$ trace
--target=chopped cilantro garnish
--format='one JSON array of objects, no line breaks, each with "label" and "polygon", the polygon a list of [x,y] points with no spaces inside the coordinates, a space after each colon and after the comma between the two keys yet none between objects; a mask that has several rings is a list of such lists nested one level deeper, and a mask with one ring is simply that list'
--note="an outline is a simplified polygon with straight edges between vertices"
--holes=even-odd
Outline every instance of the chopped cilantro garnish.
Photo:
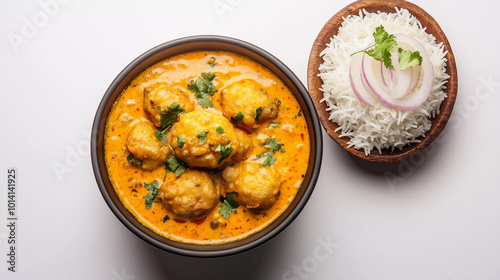
[{"label": "chopped cilantro garnish", "polygon": [[[372,35],[373,35],[375,42],[374,44],[364,49],[354,53],[351,56],[360,52],[363,52],[372,57],[376,60],[383,62],[386,68],[394,70],[391,58],[391,53],[397,45],[396,36],[391,34],[387,33],[382,25],[377,27]],[[409,67],[422,64],[422,57],[418,51],[413,52],[399,48],[398,50],[399,56],[398,61],[401,67],[402,71]]]},{"label": "chopped cilantro garnish", "polygon": [[205,144],[207,139],[207,133],[209,132],[203,132],[197,135],[198,140],[199,138],[199,143],[197,144],[201,145]]},{"label": "chopped cilantro garnish", "polygon": [[[201,75],[204,80],[208,82],[212,82],[215,79],[216,75],[214,73],[210,72],[202,72]],[[215,92],[215,88],[213,84],[208,84],[209,87],[212,92]]]},{"label": "chopped cilantro garnish", "polygon": [[145,182],[145,183],[144,187],[148,190],[150,191],[147,195],[143,197],[145,200],[145,206],[148,211],[151,208],[158,193],[158,190],[159,184],[156,180],[149,184]]},{"label": "chopped cilantro garnish", "polygon": [[191,80],[187,86],[189,90],[195,93],[195,97],[198,99],[198,103],[204,108],[213,107],[211,98],[217,90],[215,88],[213,81],[216,77],[214,73],[210,72],[201,72],[201,77],[195,80]]},{"label": "chopped cilantro garnish", "polygon": [[211,57],[208,61],[209,66],[212,67],[212,68],[216,66],[217,62],[216,63],[216,59],[215,57]]},{"label": "chopped cilantro garnish", "polygon": [[178,135],[177,138],[178,146],[181,150],[182,149],[185,143],[185,140],[182,135]]},{"label": "chopped cilantro garnish", "polygon": [[135,163],[136,159],[135,161],[135,158],[133,154],[129,154],[131,155],[127,156],[127,161],[131,163]]},{"label": "chopped cilantro garnish", "polygon": [[213,105],[212,101],[207,94],[203,93],[196,93],[195,96],[198,100],[199,105],[203,107],[205,109],[209,107],[213,107]]},{"label": "chopped cilantro garnish", "polygon": [[233,150],[229,142],[226,146],[223,146],[220,142],[219,144],[214,151],[219,152],[221,152],[221,155],[219,159],[217,164],[220,164],[224,159],[228,157]]},{"label": "chopped cilantro garnish", "polygon": [[267,156],[262,164],[264,166],[273,166],[274,162],[275,163],[276,160],[277,159],[271,156]]},{"label": "chopped cilantro garnish", "polygon": [[244,115],[242,112],[238,112],[235,117],[231,117],[230,121],[233,125],[237,126],[239,122],[243,121]]},{"label": "chopped cilantro garnish", "polygon": [[229,219],[231,211],[233,213],[237,213],[237,209],[239,205],[235,200],[234,198],[235,194],[234,192],[230,193],[227,193],[226,197],[224,199],[223,204],[219,206],[219,212],[225,219]]},{"label": "chopped cilantro garnish", "polygon": [[244,117],[244,114],[243,113],[239,111],[236,115],[235,118],[237,121],[242,121]]},{"label": "chopped cilantro garnish", "polygon": [[154,107],[152,108],[159,110],[161,116],[160,121],[160,125],[163,130],[163,133],[170,128],[172,124],[176,121],[178,115],[182,114],[187,112],[177,103],[175,102],[168,107],[168,110],[162,110],[160,106]]},{"label": "chopped cilantro garnish", "polygon": [[261,164],[264,166],[271,166],[275,163],[276,159],[273,157],[276,152],[279,151],[283,153],[287,152],[283,149],[282,148],[283,144],[282,144],[277,140],[274,138],[270,138],[264,146],[266,148],[270,150],[261,154],[257,155],[257,158],[261,158],[265,156],[266,157],[263,163]]},{"label": "chopped cilantro garnish", "polygon": [[274,152],[280,149],[283,144],[282,144],[277,140],[274,138],[270,138],[266,144],[265,146],[269,148]]},{"label": "chopped cilantro garnish", "polygon": [[170,218],[167,214],[163,219],[162,222],[165,223],[166,221],[170,220]]},{"label": "chopped cilantro garnish", "polygon": [[258,121],[260,116],[262,113],[262,107],[260,107],[254,110],[254,118],[257,122]]},{"label": "chopped cilantro garnish", "polygon": [[400,65],[402,71],[410,67],[423,64],[422,63],[422,59],[423,59],[419,52],[419,51],[412,52],[408,50],[404,50],[400,47],[398,50],[399,55],[399,59],[398,61]]},{"label": "chopped cilantro garnish", "polygon": [[220,205],[219,208],[219,212],[224,218],[229,219],[230,215],[230,209],[226,204],[225,202],[224,204]]},{"label": "chopped cilantro garnish", "polygon": [[165,132],[161,131],[158,131],[154,133],[154,135],[158,140],[164,144],[168,143],[167,142],[167,138]]},{"label": "chopped cilantro garnish", "polygon": [[166,164],[165,170],[168,172],[174,172],[175,177],[179,177],[185,170],[186,172],[186,167],[185,163],[180,160],[179,160],[173,156],[171,156],[171,157],[167,159]]},{"label": "chopped cilantro garnish", "polygon": [[394,70],[391,59],[391,52],[397,44],[395,35],[391,35],[387,33],[382,25],[377,27],[372,35],[373,35],[375,42],[374,44],[364,49],[354,53],[350,56],[360,52],[363,52],[370,56],[379,61],[383,61],[386,68]]},{"label": "chopped cilantro garnish", "polygon": [[218,126],[217,126],[216,130],[216,134],[224,134],[224,130],[220,125]]}]

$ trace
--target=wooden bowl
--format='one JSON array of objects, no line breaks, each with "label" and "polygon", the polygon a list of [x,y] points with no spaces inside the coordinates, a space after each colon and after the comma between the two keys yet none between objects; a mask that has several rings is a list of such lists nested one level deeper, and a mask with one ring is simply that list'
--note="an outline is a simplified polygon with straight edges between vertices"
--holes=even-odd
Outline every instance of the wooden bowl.
[{"label": "wooden bowl", "polygon": [[[398,161],[415,154],[422,150],[438,137],[445,126],[451,114],[456,98],[458,82],[457,79],[457,71],[454,56],[450,45],[444,33],[436,21],[430,15],[417,5],[403,0],[394,0],[390,1],[380,0],[361,0],[352,3],[341,10],[331,17],[321,30],[315,41],[310,54],[308,66],[308,89],[317,111],[321,122],[328,135],[347,151],[358,157],[369,161],[382,162],[391,162]],[[446,86],[447,98],[444,99],[440,107],[440,113],[432,120],[432,126],[425,136],[420,138],[421,142],[405,146],[402,150],[395,150],[383,149],[381,154],[375,149],[371,151],[370,155],[366,156],[363,149],[357,151],[354,147],[349,148],[347,143],[351,139],[347,137],[340,138],[340,131],[334,132],[339,126],[334,122],[329,120],[329,113],[325,102],[319,102],[323,97],[323,93],[320,89],[323,83],[322,79],[318,76],[319,72],[319,66],[324,62],[319,53],[324,50],[326,46],[334,35],[336,35],[344,17],[351,15],[359,15],[359,10],[364,9],[368,12],[375,13],[378,11],[391,13],[395,13],[395,7],[406,9],[421,22],[422,26],[427,28],[426,32],[433,35],[438,43],[443,42],[447,61],[446,72],[450,77]]]}]

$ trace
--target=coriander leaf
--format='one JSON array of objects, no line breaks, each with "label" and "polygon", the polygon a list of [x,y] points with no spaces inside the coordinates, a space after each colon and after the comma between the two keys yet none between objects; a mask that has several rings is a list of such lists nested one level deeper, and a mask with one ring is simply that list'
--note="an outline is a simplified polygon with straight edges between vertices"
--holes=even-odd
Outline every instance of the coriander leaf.
[{"label": "coriander leaf", "polygon": [[236,115],[235,117],[231,117],[230,121],[233,125],[237,126],[240,121],[241,123],[242,119],[243,121],[244,115],[240,110]]},{"label": "coriander leaf", "polygon": [[270,122],[269,126],[272,127],[276,128],[277,127],[282,123],[279,121],[276,122]]},{"label": "coriander leaf", "polygon": [[234,213],[236,213],[236,209],[240,206],[239,205],[234,198],[234,197],[236,193],[234,192],[232,192],[227,194],[225,200],[232,209],[230,210]]},{"label": "coriander leaf", "polygon": [[224,134],[224,129],[219,125],[216,129],[216,134]]},{"label": "coriander leaf", "polygon": [[387,33],[382,25],[381,25],[377,27],[376,27],[375,31],[373,34],[374,40],[375,38],[375,42],[380,49],[391,50],[397,44],[395,35],[390,35]]},{"label": "coriander leaf", "polygon": [[271,152],[264,152],[255,156],[257,157],[255,158],[259,159],[263,157],[271,156],[275,153]]},{"label": "coriander leaf", "polygon": [[219,212],[225,219],[229,219],[230,217],[230,210],[229,206],[224,203],[225,204],[220,205],[219,208]]},{"label": "coriander leaf", "polygon": [[196,86],[199,90],[200,92],[204,92],[207,91],[208,87],[207,87],[202,79],[197,79],[195,82]]},{"label": "coriander leaf", "polygon": [[274,138],[270,138],[266,144],[265,146],[268,148],[269,148],[274,152],[280,149],[282,145],[279,141]]},{"label": "coriander leaf", "polygon": [[394,70],[394,68],[392,64],[391,55],[391,53],[387,50],[383,50],[382,52],[382,56],[381,60],[386,68]]},{"label": "coriander leaf", "polygon": [[226,199],[223,204],[220,206],[219,207],[219,212],[225,219],[229,219],[230,217],[230,213],[238,213],[235,211],[237,211],[235,207],[234,209]]},{"label": "coriander leaf", "polygon": [[377,27],[372,35],[373,35],[375,42],[376,43],[364,49],[351,54],[351,56],[360,52],[363,52],[370,56],[379,61],[383,61],[386,68],[394,70],[391,59],[391,52],[397,44],[395,36],[386,32],[384,27],[381,25]]},{"label": "coriander leaf", "polygon": [[175,171],[174,174],[176,178],[180,176],[182,173],[186,171],[186,169],[187,169],[185,165],[181,164],[179,164],[179,165]]},{"label": "coriander leaf", "polygon": [[399,56],[399,60],[398,60],[402,71],[410,67],[423,64],[422,63],[422,59],[423,59],[419,52],[419,51],[412,52],[408,50],[404,50],[401,48],[398,49]]},{"label": "coriander leaf", "polygon": [[131,155],[127,156],[127,161],[131,163],[135,163],[136,159],[135,161],[135,158],[133,154],[129,154]]},{"label": "coriander leaf", "polygon": [[195,97],[197,97],[199,105],[203,107],[205,109],[209,107],[213,107],[213,105],[212,100],[207,96],[209,95],[203,94],[196,94]]},{"label": "coriander leaf", "polygon": [[167,214],[163,219],[162,222],[163,220],[163,224],[164,223],[169,220],[170,220],[170,218]]},{"label": "coriander leaf", "polygon": [[216,152],[221,152],[221,155],[219,159],[217,164],[220,164],[224,159],[228,157],[233,150],[229,142],[226,146],[222,146],[221,142],[215,149]]},{"label": "coriander leaf", "polygon": [[160,121],[160,125],[162,129],[166,130],[177,120],[177,116],[186,112],[178,103],[174,102],[168,107],[168,110],[162,110],[160,106],[154,107],[152,108],[159,110],[161,116]]},{"label": "coriander leaf", "polygon": [[185,140],[182,135],[178,135],[177,138],[178,146],[181,150],[182,149],[185,143]]},{"label": "coriander leaf", "polygon": [[159,187],[159,182],[155,180],[156,181],[152,181],[154,182],[147,184],[149,183],[145,182],[145,186],[144,187],[148,190],[153,191]]},{"label": "coriander leaf", "polygon": [[[201,75],[203,79],[207,82],[210,82],[214,80],[215,76],[215,74],[211,72],[202,72]],[[209,86],[208,84],[207,86]]]},{"label": "coriander leaf", "polygon": [[186,167],[185,163],[180,160],[179,160],[173,156],[170,156],[167,160],[165,170],[168,172],[174,172],[175,177],[179,177],[186,169]]},{"label": "coriander leaf", "polygon": [[158,190],[159,184],[156,180],[149,184],[146,181],[144,187],[148,190],[150,191],[147,195],[143,197],[145,200],[145,206],[148,211],[151,208],[158,193]]},{"label": "coriander leaf", "polygon": [[187,86],[188,89],[193,92],[200,92],[200,90],[196,84],[197,83],[193,80],[191,80]]},{"label": "coriander leaf", "polygon": [[207,139],[207,133],[209,132],[203,132],[197,135],[198,140],[199,138],[199,143],[197,144],[201,145],[205,144]]},{"label": "coriander leaf", "polygon": [[216,59],[215,57],[211,57],[208,61],[209,66],[212,67],[212,68],[216,66],[217,62],[216,63]]},{"label": "coriander leaf", "polygon": [[229,219],[230,215],[230,213],[237,213],[237,209],[239,205],[235,200],[234,198],[235,194],[233,191],[232,193],[228,193],[224,199],[223,204],[219,206],[219,212],[225,219]]},{"label": "coriander leaf", "polygon": [[235,119],[238,121],[242,121],[244,117],[244,114],[240,111],[236,114]]},{"label": "coriander leaf", "polygon": [[260,116],[262,113],[262,107],[260,107],[254,110],[254,118],[257,122],[258,121]]},{"label": "coriander leaf", "polygon": [[213,82],[216,76],[213,72],[202,72],[201,77],[195,80],[191,80],[187,86],[189,90],[195,93],[195,97],[197,98],[199,103],[202,107],[206,109],[208,107],[213,107],[211,99],[209,96],[213,96],[216,91],[215,86]]},{"label": "coriander leaf", "polygon": [[259,155],[257,155],[257,158],[261,158],[265,156],[266,157],[263,163],[261,164],[264,166],[271,166],[275,163],[276,159],[276,158],[273,157],[276,152],[279,151],[284,154],[285,150],[280,147],[284,146],[278,140],[274,138],[270,138],[266,143],[264,146],[265,148],[270,149],[270,151],[262,153]]},{"label": "coriander leaf", "polygon": [[275,163],[276,160],[277,159],[271,156],[267,156],[263,163],[261,164],[264,166],[273,166],[274,162]]},{"label": "coriander leaf", "polygon": [[154,133],[154,135],[158,140],[164,144],[168,143],[167,142],[166,134],[163,132],[158,131]]},{"label": "coriander leaf", "polygon": [[169,172],[174,172],[176,170],[180,163],[179,163],[178,159],[173,156],[171,156],[167,159],[166,163],[166,167],[167,167]]}]

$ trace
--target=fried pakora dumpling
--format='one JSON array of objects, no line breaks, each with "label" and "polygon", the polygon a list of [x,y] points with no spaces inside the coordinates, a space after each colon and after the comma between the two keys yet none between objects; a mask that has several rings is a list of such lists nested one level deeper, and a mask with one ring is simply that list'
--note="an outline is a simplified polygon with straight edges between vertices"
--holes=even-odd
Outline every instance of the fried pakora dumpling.
[{"label": "fried pakora dumpling", "polygon": [[206,172],[188,169],[179,176],[176,180],[162,184],[159,190],[158,195],[161,199],[164,206],[175,214],[179,218],[186,220],[193,220],[200,219],[207,215],[219,202],[220,190],[218,186],[213,180],[211,176]]},{"label": "fried pakora dumpling", "polygon": [[275,203],[279,195],[281,182],[279,174],[274,167],[264,166],[262,164],[254,162],[241,162],[232,166],[226,167],[223,171],[222,175],[224,180],[227,182],[226,187],[226,192],[236,192],[235,200],[240,204],[245,206],[250,209],[268,209]]},{"label": "fried pakora dumpling", "polygon": [[177,103],[187,112],[193,111],[195,107],[194,103],[190,100],[189,95],[180,90],[173,87],[166,83],[156,83],[149,86],[144,89],[144,102],[143,106],[146,113],[148,117],[153,123],[156,127],[160,127],[160,121],[161,117],[160,110],[158,110],[158,106],[163,110],[167,110],[172,104]]},{"label": "fried pakora dumpling", "polygon": [[218,168],[230,160],[235,153],[239,146],[239,140],[236,134],[234,126],[222,115],[206,110],[199,109],[179,116],[179,121],[173,124],[167,135],[168,142],[174,150],[175,156],[183,161],[191,167]]},{"label": "fried pakora dumpling", "polygon": [[232,158],[232,162],[238,162],[244,160],[248,155],[253,148],[253,145],[251,136],[241,129],[235,128],[234,130],[239,141],[239,145],[235,153]]},{"label": "fried pakora dumpling", "polygon": [[230,119],[232,118],[239,121],[249,128],[255,128],[259,126],[258,123],[269,119],[275,118],[278,114],[279,106],[280,103],[278,99],[270,97],[267,92],[261,84],[252,79],[244,79],[235,82],[222,89],[221,94],[220,103],[225,116]]},{"label": "fried pakora dumpling", "polygon": [[135,162],[143,169],[149,171],[161,165],[172,154],[172,150],[169,146],[164,144],[157,139],[154,134],[157,130],[150,122],[139,122],[131,129],[127,136],[126,145],[128,151],[132,153],[134,157],[138,162]]}]

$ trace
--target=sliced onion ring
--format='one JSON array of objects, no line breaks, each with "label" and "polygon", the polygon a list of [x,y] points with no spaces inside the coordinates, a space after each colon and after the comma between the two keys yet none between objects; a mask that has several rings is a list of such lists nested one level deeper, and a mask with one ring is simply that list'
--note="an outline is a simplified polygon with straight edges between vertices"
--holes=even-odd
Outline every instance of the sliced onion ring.
[{"label": "sliced onion ring", "polygon": [[349,70],[349,75],[350,83],[354,93],[361,102],[370,107],[372,107],[377,102],[377,98],[372,92],[367,89],[363,80],[364,78],[362,75],[362,62],[364,54],[360,53],[355,55],[351,59]]},{"label": "sliced onion ring", "polygon": [[[403,34],[395,34],[398,43],[409,45],[413,49],[419,52],[422,57],[422,64],[419,73],[419,77],[417,80],[417,84],[411,83],[407,93],[411,93],[398,98],[394,97],[391,92],[382,86],[381,86],[373,72],[373,61],[377,61],[365,54],[363,55],[361,71],[368,87],[367,90],[371,91],[384,105],[390,108],[402,110],[411,110],[417,108],[423,104],[428,97],[431,91],[434,77],[434,68],[426,51],[422,44],[413,38]],[[411,87],[417,87],[418,80],[422,79],[420,87],[413,90]],[[398,63],[397,59],[393,59],[393,64]],[[412,74],[413,77],[416,73]]]},{"label": "sliced onion ring", "polygon": [[391,86],[394,78],[394,75],[393,70],[386,67],[385,66],[383,63],[383,61],[380,61],[380,71],[382,79],[384,86],[389,87]]},{"label": "sliced onion ring", "polygon": [[369,56],[365,54],[363,54],[363,56],[361,66],[361,71],[364,79],[365,79],[367,87],[366,88],[369,92],[373,93],[379,100],[381,98],[379,97],[382,93],[383,91],[383,95],[388,96],[392,95],[387,90],[387,89],[382,86],[378,81],[378,77],[374,74],[372,62],[377,62],[376,60]]},{"label": "sliced onion ring", "polygon": [[418,67],[414,66],[413,69],[412,75],[413,75],[412,79],[412,83],[410,87],[409,92],[410,94],[416,88],[420,79],[422,71],[422,67]]},{"label": "sliced onion ring", "polygon": [[426,51],[423,45],[415,39],[404,34],[393,34],[396,36],[398,44],[405,44],[411,46],[414,50],[418,51],[422,57],[421,71],[420,76],[423,76],[420,87],[412,93],[401,98],[395,98],[385,93],[387,92],[374,92],[381,102],[390,108],[402,110],[411,110],[417,108],[423,104],[430,94],[434,78],[434,68]]},{"label": "sliced onion ring", "polygon": [[[397,52],[392,52],[391,57],[393,58],[394,74],[393,86],[391,90],[391,94],[393,98],[399,98],[403,97],[409,93],[412,84],[413,74],[413,67],[402,70],[400,65],[397,60],[398,54]],[[414,66],[417,67],[421,66]]]}]

